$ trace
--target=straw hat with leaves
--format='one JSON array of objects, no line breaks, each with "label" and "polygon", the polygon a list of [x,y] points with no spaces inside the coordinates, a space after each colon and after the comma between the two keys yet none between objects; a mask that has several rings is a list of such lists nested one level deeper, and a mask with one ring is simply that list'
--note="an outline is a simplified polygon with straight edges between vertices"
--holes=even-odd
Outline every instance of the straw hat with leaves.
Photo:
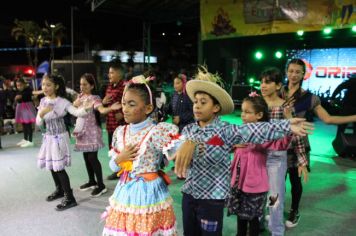
[{"label": "straw hat with leaves", "polygon": [[186,85],[186,90],[189,97],[193,102],[196,92],[203,92],[208,94],[215,98],[219,103],[221,110],[217,113],[220,115],[227,114],[231,113],[234,109],[234,104],[232,99],[230,95],[222,88],[223,84],[222,80],[218,74],[212,74],[203,66],[198,66],[198,72],[195,76],[193,80],[188,81]]}]

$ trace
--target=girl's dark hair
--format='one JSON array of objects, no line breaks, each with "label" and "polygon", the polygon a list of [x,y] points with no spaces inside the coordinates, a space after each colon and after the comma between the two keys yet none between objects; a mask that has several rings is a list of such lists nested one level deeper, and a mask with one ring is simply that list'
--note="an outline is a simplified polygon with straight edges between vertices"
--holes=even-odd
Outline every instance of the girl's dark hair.
[{"label": "girl's dark hair", "polygon": [[[95,78],[92,74],[88,73],[86,73],[82,75],[81,78],[85,79],[89,84],[93,86],[93,87],[92,91],[91,91],[93,95],[98,95],[97,84],[97,82]],[[95,117],[97,125],[100,127],[101,127],[101,118],[100,113],[99,111],[95,109],[94,112]]]},{"label": "girl's dark hair", "polygon": [[[295,59],[291,59],[287,64],[286,70],[288,71],[289,66],[292,64],[296,64],[302,66],[303,70],[303,77],[306,71],[306,67],[305,63],[302,59],[296,58]],[[302,94],[301,95],[302,91],[301,91],[303,80],[305,79],[302,79],[301,78],[299,86],[300,85],[298,89],[292,96],[295,100],[299,100],[297,99],[300,98]],[[289,78],[287,83],[286,90],[287,92],[289,89]]]},{"label": "girl's dark hair", "polygon": [[59,89],[55,90],[56,95],[60,97],[67,98],[66,90],[65,81],[63,77],[63,76],[56,74],[48,74],[48,75],[44,77],[44,79],[48,79],[56,85],[59,87],[57,88]]},{"label": "girl's dark hair", "polygon": [[19,78],[15,81],[23,84],[27,84],[24,78]]},{"label": "girl's dark hair", "polygon": [[[138,94],[143,100],[146,105],[148,105],[151,103],[150,100],[150,94],[147,87],[146,86],[146,84],[132,83],[131,83],[127,85],[126,90],[133,90],[137,92]],[[153,107],[152,112],[153,112],[156,106],[155,104],[154,91],[153,92],[151,86],[150,88],[152,95],[152,102]],[[147,84],[148,87],[150,85],[148,84]]]},{"label": "girl's dark hair", "polygon": [[253,97],[248,97],[244,98],[243,102],[249,102],[252,104],[253,108],[256,113],[262,112],[263,114],[262,118],[258,121],[266,122],[269,121],[269,113],[268,106],[266,102],[263,98],[262,96],[255,96]]},{"label": "girl's dark hair", "polygon": [[85,79],[89,84],[93,86],[93,88],[91,92],[94,95],[98,95],[98,89],[97,82],[94,76],[90,73],[86,73],[82,75],[81,78]]},{"label": "girl's dark hair", "polygon": [[283,75],[281,71],[277,68],[275,67],[271,67],[266,69],[260,74],[259,80],[262,81],[262,79],[266,79],[267,81],[274,82],[277,84],[279,84],[283,82]]}]

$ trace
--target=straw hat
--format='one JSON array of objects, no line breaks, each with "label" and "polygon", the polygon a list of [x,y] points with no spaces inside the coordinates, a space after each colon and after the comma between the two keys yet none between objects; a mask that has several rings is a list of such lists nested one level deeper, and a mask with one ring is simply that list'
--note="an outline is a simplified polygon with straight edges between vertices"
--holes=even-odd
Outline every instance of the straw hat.
[{"label": "straw hat", "polygon": [[217,83],[221,83],[221,78],[217,74],[213,74],[209,73],[205,67],[201,66],[198,70],[198,72],[194,79],[187,82],[186,86],[186,90],[188,95],[193,102],[195,93],[199,91],[205,92],[215,98],[219,102],[221,109],[218,114],[220,115],[227,114],[231,113],[234,109],[234,104],[231,96]]}]

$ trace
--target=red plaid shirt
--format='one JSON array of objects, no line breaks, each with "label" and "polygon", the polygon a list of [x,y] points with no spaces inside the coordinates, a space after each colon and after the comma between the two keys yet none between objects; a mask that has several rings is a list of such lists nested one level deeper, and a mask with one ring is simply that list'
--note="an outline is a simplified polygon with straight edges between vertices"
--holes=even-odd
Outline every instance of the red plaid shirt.
[{"label": "red plaid shirt", "polygon": [[[109,106],[116,102],[120,102],[120,104],[122,99],[124,88],[125,88],[123,79],[122,81],[121,79],[118,83],[114,84],[109,84],[107,88],[106,89],[105,96],[111,96],[112,99],[110,103],[109,103],[104,106]],[[117,121],[117,120],[115,116],[118,112],[122,113],[122,109],[118,111],[112,111],[107,114],[106,120],[106,124],[107,132],[109,133],[113,133],[118,126],[121,125],[125,124],[125,122],[123,118],[121,121]]]},{"label": "red plaid shirt", "polygon": [[[298,165],[301,166],[306,166],[308,163],[307,159],[305,141],[304,143],[303,137],[295,135],[294,134],[291,143],[290,149],[293,149],[298,159]],[[282,106],[278,106],[274,107],[270,107],[269,110],[269,116],[270,120],[274,120],[272,119],[278,120],[285,119],[284,114],[284,107]]]}]

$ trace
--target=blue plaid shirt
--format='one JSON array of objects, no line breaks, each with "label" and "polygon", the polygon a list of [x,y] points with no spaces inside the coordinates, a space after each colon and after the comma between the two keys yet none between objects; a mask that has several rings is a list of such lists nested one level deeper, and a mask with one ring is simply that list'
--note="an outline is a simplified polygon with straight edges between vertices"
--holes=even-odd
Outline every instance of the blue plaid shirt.
[{"label": "blue plaid shirt", "polygon": [[279,139],[290,133],[290,121],[284,120],[268,123],[264,122],[239,125],[240,126],[221,121],[217,116],[210,124],[202,128],[196,122],[188,125],[184,128],[182,133],[188,139],[198,143],[198,147],[195,153],[192,161],[184,184],[182,188],[182,192],[192,195],[195,199],[225,199],[229,193],[230,185],[230,153],[234,144],[243,143],[263,143],[270,140]]}]

